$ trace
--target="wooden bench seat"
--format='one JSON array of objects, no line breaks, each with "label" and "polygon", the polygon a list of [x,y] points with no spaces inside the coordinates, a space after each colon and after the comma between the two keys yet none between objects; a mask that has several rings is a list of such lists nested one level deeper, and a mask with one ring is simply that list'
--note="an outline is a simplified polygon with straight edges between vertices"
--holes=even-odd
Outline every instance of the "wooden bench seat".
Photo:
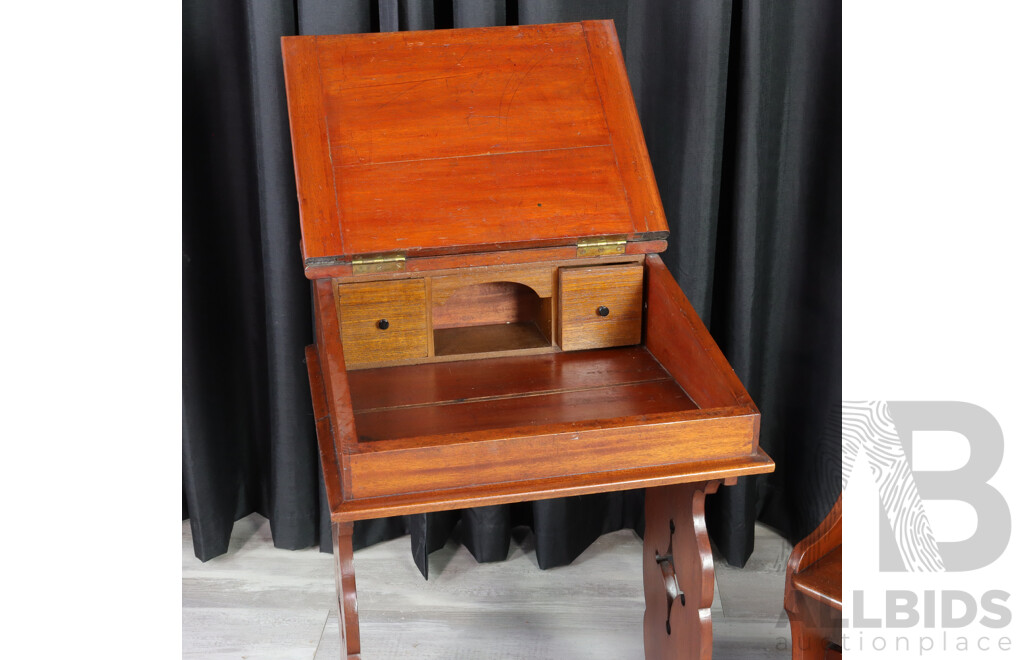
[{"label": "wooden bench seat", "polygon": [[842,500],[841,495],[833,509],[815,531],[795,546],[788,562],[784,603],[791,627],[794,660],[817,660],[840,657],[841,649],[838,644],[841,632],[842,600],[842,526],[841,522]]}]

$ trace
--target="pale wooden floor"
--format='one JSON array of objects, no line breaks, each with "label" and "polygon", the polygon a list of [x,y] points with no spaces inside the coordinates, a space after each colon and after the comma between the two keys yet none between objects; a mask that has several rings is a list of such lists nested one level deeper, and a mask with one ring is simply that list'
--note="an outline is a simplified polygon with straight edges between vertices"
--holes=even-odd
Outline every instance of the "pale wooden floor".
[{"label": "pale wooden floor", "polygon": [[[604,535],[570,566],[539,571],[529,535],[520,543],[513,541],[507,562],[478,565],[466,549],[452,542],[430,557],[430,580],[425,582],[411,560],[407,536],[355,552],[363,657],[369,660],[392,658],[443,659],[642,659],[642,619],[641,540],[630,530]],[[340,658],[332,558],[315,549],[288,551],[273,548],[268,521],[255,514],[236,522],[229,552],[204,564],[194,557],[189,523],[182,524],[182,593],[183,657],[188,659],[305,660]],[[783,582],[790,545],[768,528],[758,526],[753,557],[742,571],[716,561],[717,585],[713,610],[715,660],[789,658],[789,627],[782,609]]]}]

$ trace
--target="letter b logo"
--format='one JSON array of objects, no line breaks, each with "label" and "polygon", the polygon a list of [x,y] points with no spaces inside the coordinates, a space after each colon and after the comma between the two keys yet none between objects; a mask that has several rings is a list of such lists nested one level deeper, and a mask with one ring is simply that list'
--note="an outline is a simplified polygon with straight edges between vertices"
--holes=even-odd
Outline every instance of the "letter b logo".
[{"label": "letter b logo", "polygon": [[[886,571],[968,571],[984,567],[997,559],[1008,545],[1011,526],[1010,508],[999,492],[987,483],[999,467],[1003,454],[1003,434],[996,419],[982,407],[962,402],[845,402],[843,410],[844,488],[856,456],[862,451],[866,454],[880,493],[880,570]],[[958,469],[949,471],[912,471],[912,436],[915,431],[951,431],[962,435],[968,442],[970,450],[968,462]],[[975,510],[978,522],[976,531],[970,538],[955,542],[940,542],[935,539],[922,503],[927,500],[952,500],[965,502]]]}]

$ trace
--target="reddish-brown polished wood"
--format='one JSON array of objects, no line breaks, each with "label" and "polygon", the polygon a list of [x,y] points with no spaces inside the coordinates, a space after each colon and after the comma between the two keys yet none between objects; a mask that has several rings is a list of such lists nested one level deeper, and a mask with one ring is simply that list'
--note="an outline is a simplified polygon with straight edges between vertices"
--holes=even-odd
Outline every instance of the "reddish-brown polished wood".
[{"label": "reddish-brown polished wood", "polygon": [[355,576],[352,564],[353,556],[352,535],[354,525],[350,522],[332,522],[333,532],[336,587],[339,606],[339,625],[342,641],[342,651],[349,660],[360,660],[360,640]]},{"label": "reddish-brown polished wood", "polygon": [[637,344],[641,340],[642,324],[644,267],[640,264],[627,265],[559,269],[559,344],[563,350],[578,350]]},{"label": "reddish-brown polished wood", "polygon": [[[315,344],[306,353],[321,460],[334,529],[344,654],[358,658],[359,644],[351,539],[354,520],[647,487],[651,557],[645,557],[648,657],[707,657],[711,647],[709,609],[714,581],[703,517],[704,494],[740,476],[770,472],[775,464],[758,446],[759,412],[656,253],[666,248],[667,228],[613,24],[604,21],[553,25],[315,37],[287,37],[282,40],[307,278],[314,279]],[[356,268],[356,258],[398,251],[405,261]],[[810,570],[794,580],[804,598],[826,589]],[[665,585],[681,588],[689,600],[670,606]],[[602,249],[576,244],[600,236]],[[663,544],[674,560],[657,561]]]},{"label": "reddish-brown polished wood", "polygon": [[580,235],[630,233],[628,205],[618,175],[611,146],[581,149],[551,150],[435,160],[408,161],[334,169],[338,187],[338,203],[347,220],[342,226],[346,246],[355,254],[396,251],[445,250],[499,240],[515,244],[530,244],[547,239],[573,243]]},{"label": "reddish-brown polished wood", "polygon": [[842,588],[842,548],[838,546],[830,551],[806,569],[792,576],[792,585],[795,590],[834,609],[841,610],[842,604],[841,598]]},{"label": "reddish-brown polished wood", "polygon": [[[482,284],[469,285],[457,292],[443,304],[434,303],[432,311],[432,325],[433,329],[460,328],[483,325],[538,321],[541,316],[542,299],[531,288],[512,282],[494,282]],[[546,305],[550,306],[550,296]]]},{"label": "reddish-brown polished wood", "polygon": [[581,389],[512,397],[499,397],[460,402],[451,402],[419,407],[414,411],[404,408],[355,413],[360,444],[397,439],[474,433],[483,429],[562,425],[594,420],[633,417],[690,410],[696,407],[672,379],[661,379],[657,381],[610,385],[594,385]]},{"label": "reddish-brown polished wood", "polygon": [[484,363],[476,361],[456,362],[442,366],[422,364],[352,372],[349,376],[352,390],[352,403],[355,413],[412,406],[421,406],[538,394],[670,379],[669,375],[643,347],[626,347],[584,352],[565,352],[538,356],[494,358]]},{"label": "reddish-brown polished wood", "polygon": [[768,473],[774,471],[774,462],[760,449],[755,456],[749,457],[690,462],[684,466],[676,465],[624,469],[583,475],[519,481],[460,488],[443,491],[427,491],[386,497],[345,501],[339,509],[332,512],[332,520],[355,520],[521,502],[559,497],[566,497],[717,479]]},{"label": "reddish-brown polished wood", "polygon": [[311,345],[305,348],[305,357],[309,379],[316,431],[321,465],[325,481],[325,487],[329,508],[333,511],[341,508],[344,498],[341,482],[341,470],[339,464],[340,454],[334,440],[334,435],[331,424],[330,411],[327,404],[326,391],[316,347]]},{"label": "reddish-brown polished wood", "polygon": [[756,410],[747,392],[690,303],[658,255],[648,255],[646,259],[647,267],[647,313],[645,345],[700,407],[717,407],[733,405],[746,405]]},{"label": "reddish-brown polished wood", "polygon": [[[423,278],[406,279],[367,283],[339,283],[336,292],[336,302],[343,344],[345,348],[346,364],[349,368],[379,362],[408,359],[422,359],[428,356],[428,332],[426,283]],[[386,330],[380,326],[385,323]]]},{"label": "reddish-brown polished wood", "polygon": [[514,283],[523,285],[533,291],[535,295],[541,298],[551,298],[554,287],[556,268],[550,264],[526,266],[510,268],[489,268],[466,270],[450,275],[438,275],[431,278],[433,286],[433,303],[436,307],[445,305],[451,296],[460,293],[471,287],[491,283]]},{"label": "reddish-brown polished wood", "polygon": [[667,232],[667,224],[625,68],[614,23],[607,21],[582,21],[597,82],[602,98],[618,166],[626,192],[635,229],[639,232]]},{"label": "reddish-brown polished wood", "polygon": [[456,327],[435,330],[436,357],[441,358],[456,356],[474,356],[484,358],[499,354],[518,354],[524,351],[538,352],[538,353],[555,351],[536,321],[511,321],[493,324]]},{"label": "reddish-brown polished wood", "polygon": [[638,425],[638,417],[536,426],[526,426],[397,440],[360,443],[358,452],[347,456],[353,498],[386,496],[396,494],[562,476],[568,477],[610,471],[625,465],[654,466],[675,464],[683,471],[683,464],[709,456],[750,456],[749,445],[754,423],[752,415],[728,415],[706,417],[704,410],[645,415],[645,424]]},{"label": "reddish-brown polished wood", "polygon": [[325,194],[335,188],[334,173],[330,162],[325,113],[320,87],[315,40],[282,39],[283,58],[292,64],[284,69],[290,121],[292,147],[299,203],[304,261],[333,253],[345,253],[345,249],[340,223],[340,214],[333,194]]},{"label": "reddish-brown polished wood", "polygon": [[[434,407],[412,416],[380,406],[355,416],[351,407],[347,372],[331,379],[336,393],[328,383],[328,396],[337,408],[336,436],[346,499],[408,494],[432,489],[445,490],[507,482],[611,471],[623,465],[646,467],[684,463],[710,457],[754,456],[757,450],[758,413],[667,271],[659,272],[656,256],[648,265],[650,282],[647,345],[673,378],[670,383],[629,385],[603,391],[603,374],[595,373],[595,388],[574,393],[560,386],[524,393],[518,401],[498,399],[457,403],[427,402]],[[321,297],[318,341],[323,341],[322,366],[334,356],[335,370],[344,369],[337,322],[326,318],[329,299]],[[681,330],[673,338],[676,345],[700,349],[680,356],[670,347],[660,355],[654,351],[667,340],[669,326]],[[701,410],[692,410],[690,391],[691,386],[704,396]],[[395,389],[405,388],[401,371],[391,371],[389,377]],[[418,374],[444,374],[451,365],[439,364]],[[584,359],[602,360],[600,352],[586,351]],[[470,389],[456,399],[475,399]],[[533,355],[521,359],[540,360],[547,356]],[[727,405],[707,407],[719,401]]]},{"label": "reddish-brown polished wood", "polygon": [[319,280],[313,283],[314,296],[313,300],[317,351],[321,372],[327,374],[323,379],[326,407],[330,414],[333,444],[344,499],[351,497],[348,474],[346,445],[356,442],[354,418],[342,344],[333,288],[329,280]]},{"label": "reddish-brown polished wood", "polygon": [[[328,497],[334,521],[349,521],[398,515],[406,515],[474,506],[484,506],[563,496],[570,496],[718,479],[729,480],[739,476],[771,472],[775,465],[764,452],[759,449],[754,455],[737,458],[694,461],[683,466],[669,465],[646,468],[628,468],[579,476],[529,480],[453,489],[441,492],[431,491],[362,500],[344,500],[340,475],[341,470],[329,418],[318,418],[317,430]],[[316,377],[316,348],[310,345],[307,354],[315,410],[326,410],[327,404],[322,382]]]},{"label": "reddish-brown polished wood", "polygon": [[712,651],[712,626],[710,609],[714,594],[714,563],[704,517],[705,495],[715,493],[721,481],[713,480],[647,489],[645,500],[645,524],[643,570],[646,607],[644,617],[644,645],[646,658],[693,660],[710,660]]},{"label": "reddish-brown polished wood", "polygon": [[288,37],[282,39],[299,193],[306,265],[312,268],[346,263],[354,255],[401,251],[413,256],[560,246],[594,235],[624,235],[634,242],[665,239],[667,228],[611,21],[593,22],[363,35]]},{"label": "reddish-brown polished wood", "polygon": [[830,645],[839,641],[842,606],[842,496],[840,496],[832,510],[814,531],[794,547],[787,565],[784,604],[791,626],[794,660],[816,660],[828,657]]},{"label": "reddish-brown polished wood", "polygon": [[609,145],[610,137],[580,23],[468,30],[383,33],[365,36],[330,36],[317,39],[334,162],[342,167],[387,162]]}]

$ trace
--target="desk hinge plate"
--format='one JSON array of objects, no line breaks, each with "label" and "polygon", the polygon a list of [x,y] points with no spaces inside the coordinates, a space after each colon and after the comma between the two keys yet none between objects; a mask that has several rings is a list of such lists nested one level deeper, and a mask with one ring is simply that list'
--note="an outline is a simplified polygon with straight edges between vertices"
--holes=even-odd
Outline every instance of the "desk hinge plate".
[{"label": "desk hinge plate", "polygon": [[387,272],[401,271],[405,270],[406,264],[406,257],[404,253],[397,252],[391,253],[371,255],[362,255],[353,257],[352,264],[353,274],[367,274]]},{"label": "desk hinge plate", "polygon": [[622,235],[606,236],[589,237],[581,239],[577,242],[577,257],[593,257],[625,254],[626,242],[626,236]]}]

